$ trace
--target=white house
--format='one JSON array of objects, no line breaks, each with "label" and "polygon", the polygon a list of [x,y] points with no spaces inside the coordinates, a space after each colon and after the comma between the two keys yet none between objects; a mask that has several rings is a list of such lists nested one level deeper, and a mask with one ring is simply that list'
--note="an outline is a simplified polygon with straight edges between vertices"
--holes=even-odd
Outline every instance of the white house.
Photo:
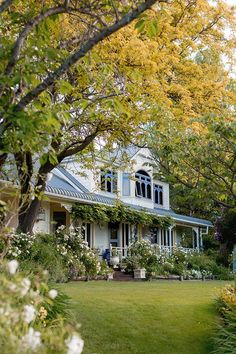
[{"label": "white house", "polygon": [[[46,200],[42,202],[37,221],[34,228],[34,232],[53,232],[55,228],[63,224],[69,227],[71,223],[70,212],[74,203],[89,204],[100,204],[113,206],[118,200],[132,209],[140,210],[163,217],[168,216],[172,218],[173,222],[171,226],[166,229],[162,229],[158,226],[150,228],[123,222],[114,224],[110,223],[89,223],[85,220],[80,220],[84,225],[85,232],[84,236],[90,247],[99,249],[101,255],[111,247],[116,248],[124,255],[127,248],[134,238],[145,238],[150,240],[156,247],[170,250],[174,247],[185,247],[186,252],[190,247],[199,251],[203,246],[203,237],[212,225],[210,221],[178,214],[171,210],[169,196],[169,185],[163,181],[155,179],[155,174],[152,155],[149,149],[130,147],[126,152],[130,162],[129,167],[125,169],[113,164],[104,171],[102,162],[98,162],[95,170],[86,170],[79,164],[72,159],[68,160],[53,170],[46,187]],[[191,237],[191,245],[188,243]]]}]

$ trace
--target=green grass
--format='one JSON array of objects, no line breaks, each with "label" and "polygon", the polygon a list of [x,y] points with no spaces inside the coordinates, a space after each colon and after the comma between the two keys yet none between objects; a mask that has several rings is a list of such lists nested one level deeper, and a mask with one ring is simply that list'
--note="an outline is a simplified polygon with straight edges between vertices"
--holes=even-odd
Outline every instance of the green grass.
[{"label": "green grass", "polygon": [[82,324],[81,331],[82,336],[85,341],[85,354],[127,354],[131,353],[146,354],[208,354],[212,349],[212,336],[217,323],[217,317],[214,302],[217,292],[225,283],[221,282],[176,282],[172,281],[134,282],[104,282],[74,282],[59,286],[62,290],[72,297],[74,304],[74,312],[77,320]]}]

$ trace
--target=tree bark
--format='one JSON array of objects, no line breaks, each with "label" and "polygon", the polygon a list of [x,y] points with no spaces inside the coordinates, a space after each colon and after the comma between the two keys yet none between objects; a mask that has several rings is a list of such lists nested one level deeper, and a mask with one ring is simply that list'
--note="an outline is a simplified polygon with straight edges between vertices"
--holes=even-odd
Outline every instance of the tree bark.
[{"label": "tree bark", "polygon": [[45,165],[41,166],[38,173],[37,181],[34,188],[34,192],[33,199],[30,200],[28,197],[25,202],[21,204],[19,208],[18,225],[18,232],[31,233],[33,232],[33,228],[35,223],[40,206],[42,194],[45,190],[46,186],[47,175],[55,166],[48,161]]},{"label": "tree bark", "polygon": [[17,231],[20,232],[32,234],[34,225],[36,220],[37,216],[40,206],[40,200],[37,198],[35,198],[30,204],[26,211],[22,214],[19,214],[18,223],[19,221]]},{"label": "tree bark", "polygon": [[1,13],[7,9],[11,4],[13,1],[14,0],[5,0],[5,2],[4,0],[0,6],[0,13]]}]

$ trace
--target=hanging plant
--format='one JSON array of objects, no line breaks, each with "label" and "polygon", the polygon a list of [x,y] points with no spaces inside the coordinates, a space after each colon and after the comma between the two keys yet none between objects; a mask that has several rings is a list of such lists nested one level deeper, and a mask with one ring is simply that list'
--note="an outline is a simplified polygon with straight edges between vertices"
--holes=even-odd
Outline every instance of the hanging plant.
[{"label": "hanging plant", "polygon": [[143,209],[139,211],[131,209],[131,208],[120,203],[118,203],[114,206],[108,206],[97,204],[87,205],[89,204],[81,204],[77,203],[73,205],[71,216],[74,221],[80,219],[85,222],[96,222],[99,224],[110,222],[114,223],[125,222],[129,223],[133,225],[138,224],[145,226],[167,228],[173,224],[173,220],[169,217],[165,216],[159,216],[148,212]]}]

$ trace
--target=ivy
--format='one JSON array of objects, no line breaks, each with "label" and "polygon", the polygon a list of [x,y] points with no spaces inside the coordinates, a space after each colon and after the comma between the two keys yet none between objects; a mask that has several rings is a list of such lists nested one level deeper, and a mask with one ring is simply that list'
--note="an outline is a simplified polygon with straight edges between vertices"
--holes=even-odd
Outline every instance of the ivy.
[{"label": "ivy", "polygon": [[144,209],[139,211],[131,209],[131,208],[120,203],[118,203],[114,206],[108,206],[97,204],[90,205],[86,204],[75,203],[72,209],[71,215],[73,220],[81,219],[87,222],[96,222],[100,224],[108,222],[112,222],[114,223],[121,222],[125,222],[129,223],[133,225],[138,224],[145,226],[167,228],[174,223],[170,217],[162,216],[155,215],[148,212]]}]

